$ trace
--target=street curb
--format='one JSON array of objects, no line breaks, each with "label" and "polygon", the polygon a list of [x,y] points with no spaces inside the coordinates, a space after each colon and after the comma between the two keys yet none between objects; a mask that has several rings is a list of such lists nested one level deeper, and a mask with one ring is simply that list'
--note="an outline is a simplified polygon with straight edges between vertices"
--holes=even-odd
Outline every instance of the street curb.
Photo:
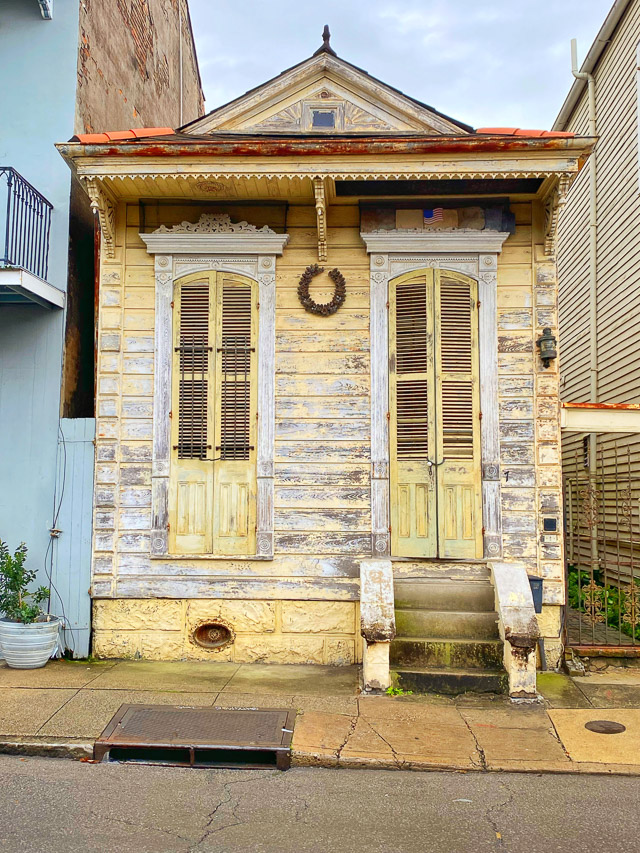
[{"label": "street curb", "polygon": [[568,761],[565,765],[541,762],[522,762],[492,763],[488,766],[472,765],[457,765],[448,763],[397,761],[392,759],[368,758],[364,755],[360,756],[340,757],[336,754],[322,754],[293,750],[291,758],[291,767],[335,769],[367,769],[397,771],[402,770],[424,772],[492,773],[497,772],[564,775],[569,774],[618,776],[640,776],[640,765],[599,764]]},{"label": "street curb", "polygon": [[27,737],[16,737],[8,738],[0,738],[0,753],[27,756],[37,756],[76,759],[93,759],[93,741],[75,738]]}]

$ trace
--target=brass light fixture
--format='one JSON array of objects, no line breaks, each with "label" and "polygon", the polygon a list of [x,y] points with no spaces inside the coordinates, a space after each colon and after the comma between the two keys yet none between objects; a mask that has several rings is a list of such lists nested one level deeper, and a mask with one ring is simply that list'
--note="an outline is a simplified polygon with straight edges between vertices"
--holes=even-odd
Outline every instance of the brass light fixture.
[{"label": "brass light fixture", "polygon": [[551,333],[551,329],[547,327],[543,329],[543,332],[540,338],[536,342],[540,352],[541,359],[545,368],[548,367],[552,360],[557,358],[557,338]]}]

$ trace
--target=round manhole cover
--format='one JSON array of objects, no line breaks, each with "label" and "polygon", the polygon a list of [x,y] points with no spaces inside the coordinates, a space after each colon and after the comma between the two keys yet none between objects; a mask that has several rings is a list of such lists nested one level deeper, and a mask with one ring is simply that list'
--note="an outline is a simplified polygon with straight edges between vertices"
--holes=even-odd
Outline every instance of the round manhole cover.
[{"label": "round manhole cover", "polygon": [[627,728],[623,725],[614,721],[602,720],[593,720],[595,721],[590,721],[585,724],[585,728],[596,733],[607,734],[615,734],[624,732]]}]

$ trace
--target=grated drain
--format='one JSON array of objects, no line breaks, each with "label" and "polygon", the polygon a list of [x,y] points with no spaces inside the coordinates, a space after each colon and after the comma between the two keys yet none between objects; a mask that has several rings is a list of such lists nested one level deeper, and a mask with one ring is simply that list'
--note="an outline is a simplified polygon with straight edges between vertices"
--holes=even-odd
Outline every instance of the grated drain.
[{"label": "grated drain", "polygon": [[234,767],[257,768],[271,766],[284,770],[289,769],[292,733],[296,712],[288,709],[227,709],[125,704],[121,706],[94,744],[94,759],[99,760],[194,767]]}]

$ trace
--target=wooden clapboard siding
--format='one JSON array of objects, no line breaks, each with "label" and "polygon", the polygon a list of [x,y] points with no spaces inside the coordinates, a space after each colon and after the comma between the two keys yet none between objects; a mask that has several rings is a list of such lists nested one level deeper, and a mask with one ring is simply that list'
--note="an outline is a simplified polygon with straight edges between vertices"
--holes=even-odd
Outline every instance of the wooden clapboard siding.
[{"label": "wooden clapboard siding", "polygon": [[306,265],[314,262],[317,240],[315,209],[307,207],[291,207],[288,216],[289,242],[278,264],[276,303],[276,390],[275,551],[304,555],[315,553],[369,553],[371,528],[369,471],[370,441],[369,364],[369,262],[359,234],[359,208],[352,205],[330,208],[328,222],[329,259],[325,273],[314,279],[310,290],[317,303],[330,301],[334,287],[326,273],[336,265],[347,279],[347,297],[344,306],[330,318],[307,313],[300,304],[296,288]]},{"label": "wooden clapboard siding", "polygon": [[[596,147],[598,224],[597,261],[598,398],[600,402],[640,403],[640,287],[640,213],[638,127],[637,49],[640,42],[640,1],[631,0],[595,68],[598,143]],[[562,397],[564,401],[580,402],[589,400],[588,288],[589,284],[589,218],[588,171],[587,166],[573,184],[560,222],[559,263]],[[616,461],[624,472],[630,459],[632,480],[640,481],[640,436],[599,435],[597,439],[598,464],[602,461],[608,478],[614,482]],[[563,439],[563,465],[566,478],[575,478],[576,456],[582,473],[583,435],[567,433]],[[564,129],[586,134],[588,127],[588,97],[585,89]],[[613,528],[614,496],[609,487],[602,498],[606,522]],[[616,554],[600,545],[601,563],[615,564]],[[589,563],[589,543],[584,541],[581,557]],[[632,496],[636,507],[638,497],[636,485]]]}]

